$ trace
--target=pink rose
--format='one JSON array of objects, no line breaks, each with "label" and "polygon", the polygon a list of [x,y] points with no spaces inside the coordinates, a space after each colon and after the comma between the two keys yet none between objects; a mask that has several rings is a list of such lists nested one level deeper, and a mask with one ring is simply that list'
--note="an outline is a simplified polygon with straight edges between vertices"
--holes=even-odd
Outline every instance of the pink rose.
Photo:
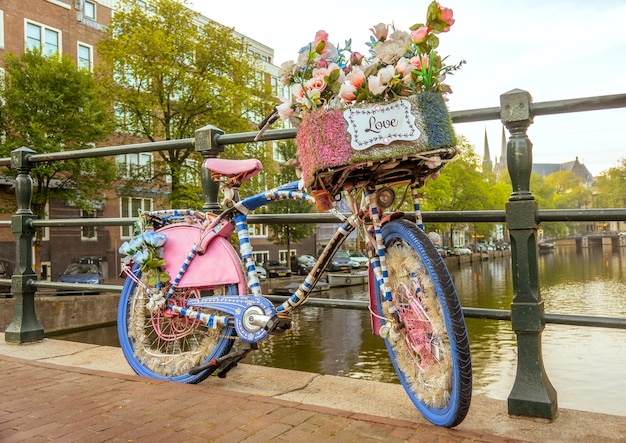
[{"label": "pink rose", "polygon": [[314,41],[314,50],[319,54],[323,54],[326,50],[328,38],[328,33],[322,30],[321,30],[316,33],[316,35]]},{"label": "pink rose", "polygon": [[353,101],[356,97],[355,93],[357,89],[358,88],[349,83],[346,83],[342,84],[339,91],[338,96],[346,102],[349,103]]},{"label": "pink rose", "polygon": [[453,18],[453,13],[452,9],[439,6],[440,13],[439,15],[439,19],[443,22],[448,24],[449,26],[444,28],[444,32],[450,31],[449,30],[451,25],[452,25],[456,22]]},{"label": "pink rose", "polygon": [[357,66],[355,66],[352,70],[351,72],[346,75],[346,79],[353,85],[357,88],[361,86],[365,80],[365,76],[362,70]]},{"label": "pink rose", "polygon": [[383,23],[380,23],[371,28],[370,29],[378,41],[385,41],[388,35],[388,25],[387,25]]},{"label": "pink rose", "polygon": [[312,70],[311,76],[314,77],[320,77],[322,78],[329,75],[331,71],[328,69],[328,65],[323,67],[318,67]]},{"label": "pink rose", "polygon": [[410,61],[412,65],[414,65],[416,70],[428,69],[429,67],[429,59],[426,55],[422,55],[421,59],[417,56],[412,57]]},{"label": "pink rose", "polygon": [[426,40],[427,36],[428,38],[429,28],[425,26],[423,26],[418,29],[411,32],[411,37],[414,42],[418,43],[422,43]]},{"label": "pink rose", "polygon": [[316,90],[320,92],[322,92],[326,87],[326,83],[323,76],[321,77],[317,76],[319,77],[311,77],[313,78],[307,80],[304,85],[307,91],[312,90]]},{"label": "pink rose", "polygon": [[351,54],[350,59],[350,64],[353,65],[360,65],[362,62],[364,58],[364,57],[361,53],[357,52],[355,52]]}]

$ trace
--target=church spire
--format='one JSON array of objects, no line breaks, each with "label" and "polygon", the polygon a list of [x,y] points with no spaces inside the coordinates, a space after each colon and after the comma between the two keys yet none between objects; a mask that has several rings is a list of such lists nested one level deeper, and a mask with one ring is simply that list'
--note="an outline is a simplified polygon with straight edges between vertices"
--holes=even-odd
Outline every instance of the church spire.
[{"label": "church spire", "polygon": [[484,144],[483,165],[483,173],[490,172],[492,172],[493,168],[492,167],[492,163],[490,155],[489,148],[487,133],[486,129],[485,127],[484,140]]},{"label": "church spire", "polygon": [[507,168],[507,142],[504,124],[502,127],[501,144],[501,162],[504,170],[508,169]]}]

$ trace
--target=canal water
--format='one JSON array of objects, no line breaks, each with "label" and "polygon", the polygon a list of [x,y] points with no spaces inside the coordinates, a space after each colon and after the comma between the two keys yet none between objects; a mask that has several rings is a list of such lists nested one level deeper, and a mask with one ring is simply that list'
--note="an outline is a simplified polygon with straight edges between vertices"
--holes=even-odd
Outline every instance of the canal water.
[{"label": "canal water", "polygon": [[[260,350],[247,356],[245,363],[394,383],[397,381],[383,341],[371,334],[369,315],[366,311],[312,307],[306,307],[293,314],[294,326],[287,334],[271,337],[260,345]],[[626,415],[626,403],[623,399],[626,391],[626,331],[601,328],[579,327],[548,324],[542,336],[544,363],[548,377],[557,390],[559,407],[622,415]],[[557,249],[539,256],[540,291],[547,313],[626,317],[626,247],[618,251],[599,247],[577,252],[574,247]],[[474,374],[474,393],[505,401],[512,388],[516,369],[516,340],[509,321],[467,319]],[[509,310],[513,295],[510,257],[505,257],[469,264],[450,270],[463,306]],[[103,345],[118,346],[115,326],[54,337]],[[366,285],[332,289],[314,296],[321,297],[367,300]]]}]

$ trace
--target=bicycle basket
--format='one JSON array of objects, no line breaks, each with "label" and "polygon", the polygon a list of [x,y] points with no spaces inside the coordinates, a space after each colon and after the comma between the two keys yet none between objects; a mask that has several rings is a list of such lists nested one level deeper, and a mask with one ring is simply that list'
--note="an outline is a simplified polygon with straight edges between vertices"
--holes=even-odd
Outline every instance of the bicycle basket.
[{"label": "bicycle basket", "polygon": [[371,103],[359,104],[345,109],[319,110],[306,113],[297,131],[298,156],[305,185],[312,190],[325,190],[333,194],[350,187],[359,187],[369,184],[390,184],[408,181],[415,182],[437,172],[445,162],[456,155],[456,140],[451,121],[442,94],[425,92],[388,103]]}]

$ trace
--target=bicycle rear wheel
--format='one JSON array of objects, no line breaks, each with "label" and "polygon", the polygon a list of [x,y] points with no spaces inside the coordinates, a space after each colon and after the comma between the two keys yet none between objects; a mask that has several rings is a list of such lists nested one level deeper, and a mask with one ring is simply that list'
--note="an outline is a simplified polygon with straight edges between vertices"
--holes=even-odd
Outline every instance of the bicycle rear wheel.
[{"label": "bicycle rear wheel", "polygon": [[[132,278],[127,278],[123,287],[118,308],[117,327],[122,350],[129,364],[138,375],[185,383],[199,383],[212,373],[207,370],[195,375],[190,375],[189,370],[226,354],[231,350],[235,336],[234,327],[208,327],[202,322],[164,310],[152,312],[146,307],[149,297],[141,286]],[[197,288],[180,288],[168,302],[185,307],[187,299],[201,296],[201,290]],[[212,295],[234,295],[237,291],[237,284],[211,288]],[[142,278],[138,267],[133,272],[137,278]],[[218,313],[203,309],[205,313]]]},{"label": "bicycle rear wheel", "polygon": [[469,410],[472,387],[472,370],[469,344],[462,310],[450,276],[440,255],[425,233],[406,220],[394,220],[384,225],[382,229],[389,283],[393,299],[387,302],[376,284],[377,313],[388,321],[384,329],[390,331],[385,341],[391,359],[399,379],[411,400],[426,419],[439,426],[452,427],[461,423]]}]

